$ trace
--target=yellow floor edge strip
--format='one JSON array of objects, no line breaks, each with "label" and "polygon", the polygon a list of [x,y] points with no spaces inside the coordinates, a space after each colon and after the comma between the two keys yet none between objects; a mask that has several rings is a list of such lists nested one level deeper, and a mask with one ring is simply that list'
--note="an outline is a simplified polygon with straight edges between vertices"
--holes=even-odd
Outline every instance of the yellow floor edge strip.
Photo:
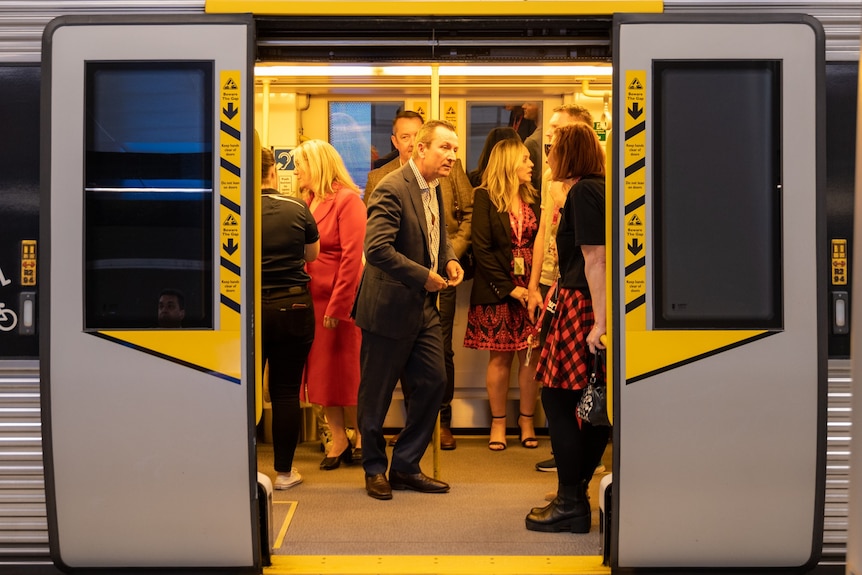
[{"label": "yellow floor edge strip", "polygon": [[372,574],[387,575],[491,575],[606,575],[611,573],[610,567],[602,565],[602,556],[557,556],[545,557],[523,556],[361,556],[332,555],[328,556],[272,556],[272,566],[264,568],[264,575],[368,575]]},{"label": "yellow floor edge strip", "polygon": [[279,550],[282,546],[288,529],[296,511],[298,505],[298,501],[288,501],[286,502],[274,502],[274,504],[286,504],[290,505],[290,508],[275,540],[272,547]]}]

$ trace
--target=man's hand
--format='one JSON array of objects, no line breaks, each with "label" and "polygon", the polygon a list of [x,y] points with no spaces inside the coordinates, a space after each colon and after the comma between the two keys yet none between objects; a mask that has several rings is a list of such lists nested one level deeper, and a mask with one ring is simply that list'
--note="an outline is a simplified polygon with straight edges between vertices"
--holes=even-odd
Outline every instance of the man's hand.
[{"label": "man's hand", "polygon": [[446,270],[448,277],[448,285],[453,287],[459,285],[464,280],[464,271],[458,260],[450,260],[446,266]]},{"label": "man's hand", "polygon": [[424,285],[424,289],[429,292],[436,292],[446,288],[450,285],[449,281],[433,271],[430,271],[429,275]]}]

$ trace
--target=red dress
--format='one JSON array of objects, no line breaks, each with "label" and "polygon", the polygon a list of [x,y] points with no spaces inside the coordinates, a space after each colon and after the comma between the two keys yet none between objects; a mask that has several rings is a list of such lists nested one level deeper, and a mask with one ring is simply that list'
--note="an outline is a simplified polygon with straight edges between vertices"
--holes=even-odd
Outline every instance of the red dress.
[{"label": "red dress", "polygon": [[[306,401],[324,406],[356,406],[360,375],[360,361],[361,331],[349,316],[353,305],[362,269],[362,259],[366,220],[366,208],[358,193],[348,188],[343,188],[317,206],[313,212],[320,236],[320,253],[315,261],[307,263],[307,270],[311,277],[309,288],[313,299],[316,327],[315,335],[305,368],[302,398]],[[336,318],[340,321],[335,329],[323,327],[323,316]]]}]

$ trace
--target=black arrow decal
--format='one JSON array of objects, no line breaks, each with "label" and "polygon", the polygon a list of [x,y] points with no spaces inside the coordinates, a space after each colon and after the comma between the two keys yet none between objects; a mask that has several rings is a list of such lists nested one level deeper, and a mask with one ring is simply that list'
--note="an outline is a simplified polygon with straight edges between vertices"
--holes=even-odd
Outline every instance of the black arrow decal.
[{"label": "black arrow decal", "polygon": [[628,114],[634,119],[638,119],[642,115],[643,111],[639,106],[639,105],[636,101],[632,106],[632,107],[628,109]]},{"label": "black arrow decal", "polygon": [[226,110],[223,107],[223,112],[228,119],[232,119],[239,113],[239,109],[235,108],[233,102],[228,103]]},{"label": "black arrow decal", "polygon": [[239,245],[234,243],[234,239],[229,237],[227,244],[223,244],[223,248],[229,255],[233,255],[238,249]]},{"label": "black arrow decal", "polygon": [[639,241],[636,237],[632,242],[632,243],[627,245],[628,251],[633,255],[637,256],[643,248],[643,245],[639,243]]}]

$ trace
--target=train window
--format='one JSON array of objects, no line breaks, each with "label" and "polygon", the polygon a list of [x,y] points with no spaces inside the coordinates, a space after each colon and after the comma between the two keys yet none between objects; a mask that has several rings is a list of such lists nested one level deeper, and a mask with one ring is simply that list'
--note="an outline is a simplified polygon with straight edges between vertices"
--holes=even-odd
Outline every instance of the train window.
[{"label": "train window", "polygon": [[347,102],[330,101],[329,106],[329,142],[340,154],[353,180],[362,191],[366,186],[368,172],[375,167],[374,162],[395,156],[388,156],[393,150],[390,137],[392,133],[392,122],[398,112],[404,109],[404,101],[386,102],[353,101]]},{"label": "train window", "polygon": [[493,103],[467,102],[467,172],[477,168],[486,137],[493,128],[509,126],[515,128],[524,140],[533,133],[536,128],[541,126],[542,108],[542,102],[537,101],[535,107],[531,109],[529,115],[534,117],[525,117],[524,101],[520,101],[513,103]]},{"label": "train window", "polygon": [[781,213],[781,65],[779,61],[689,61],[654,61],[654,229],[655,328],[756,329],[778,328],[782,326]]},{"label": "train window", "polygon": [[183,321],[162,327],[213,327],[213,71],[211,62],[123,62],[89,62],[86,66],[86,152],[84,173],[85,247],[85,329],[159,328],[159,295],[167,288],[182,295],[185,311]]}]

